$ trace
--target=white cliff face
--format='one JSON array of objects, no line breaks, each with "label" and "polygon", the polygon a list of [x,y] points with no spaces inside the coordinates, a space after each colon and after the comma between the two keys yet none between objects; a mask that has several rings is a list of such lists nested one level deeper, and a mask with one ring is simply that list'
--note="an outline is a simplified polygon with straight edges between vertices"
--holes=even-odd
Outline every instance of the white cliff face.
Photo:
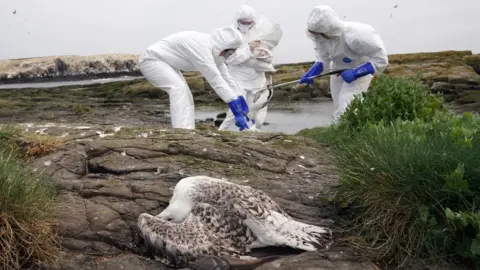
[{"label": "white cliff face", "polygon": [[139,74],[138,60],[138,55],[132,54],[105,54],[103,55],[81,56],[56,56],[18,59],[0,60],[0,82],[19,81],[29,81],[37,79],[43,79],[55,77],[86,77],[98,75],[104,76],[124,74]]}]

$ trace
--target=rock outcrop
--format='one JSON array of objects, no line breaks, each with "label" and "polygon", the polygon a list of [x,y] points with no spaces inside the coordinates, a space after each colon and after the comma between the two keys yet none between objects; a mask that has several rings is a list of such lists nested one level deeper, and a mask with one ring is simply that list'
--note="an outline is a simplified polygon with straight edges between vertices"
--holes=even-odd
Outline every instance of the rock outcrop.
[{"label": "rock outcrop", "polygon": [[[480,100],[477,93],[480,89],[480,55],[474,54],[470,51],[444,51],[437,52],[389,55],[390,63],[384,73],[390,76],[402,76],[413,77],[420,73],[422,79],[431,91],[443,93],[447,101],[455,101],[459,110],[480,110]],[[59,80],[103,77],[125,75],[140,75],[136,55],[101,55],[88,57],[72,56],[64,56],[0,61],[0,83],[21,82],[40,80]],[[312,101],[330,99],[330,88],[328,78],[316,79],[314,87],[299,86],[295,84],[276,89],[272,101]],[[159,98],[167,102],[168,97],[164,92],[152,86],[149,82],[142,78],[135,81],[104,84],[105,88],[114,88],[111,94],[119,96],[123,94],[134,95],[139,95],[150,98]],[[204,103],[221,102],[221,100],[201,75],[197,72],[184,72],[185,78],[191,89],[196,103]],[[310,67],[313,62],[280,65],[276,66],[277,71],[266,76],[272,76],[274,84],[297,80]],[[95,85],[90,87],[99,88]]]},{"label": "rock outcrop", "polygon": [[[126,127],[119,129],[98,126],[82,127],[74,126],[61,128],[54,125],[38,127],[29,125],[30,132],[41,129],[42,133],[63,138],[64,144],[55,153],[35,159],[32,165],[38,170],[51,176],[60,190],[59,205],[56,210],[57,230],[61,237],[62,253],[58,267],[51,269],[170,269],[151,259],[137,231],[136,220],[141,212],[157,214],[167,206],[175,184],[184,177],[194,175],[205,175],[228,179],[234,182],[251,186],[266,192],[297,220],[318,225],[330,224],[334,213],[322,193],[338,183],[337,174],[327,158],[327,150],[318,143],[299,137],[276,134],[250,133],[238,133],[192,130],[155,130],[145,126],[140,130]],[[264,266],[258,269],[291,269],[297,260],[305,260],[299,269],[329,269],[335,266],[339,269],[375,269],[374,265],[339,245],[327,252],[299,254],[284,250],[280,252],[290,256]],[[270,254],[270,250],[264,250],[264,254]],[[114,134],[105,137],[104,133]]]},{"label": "rock outcrop", "polygon": [[58,56],[18,59],[4,60],[0,61],[0,83],[23,82],[53,81],[91,79],[97,78],[114,77],[126,75],[137,76],[141,75],[138,65],[137,55],[131,54],[109,54],[105,55],[79,56]]}]

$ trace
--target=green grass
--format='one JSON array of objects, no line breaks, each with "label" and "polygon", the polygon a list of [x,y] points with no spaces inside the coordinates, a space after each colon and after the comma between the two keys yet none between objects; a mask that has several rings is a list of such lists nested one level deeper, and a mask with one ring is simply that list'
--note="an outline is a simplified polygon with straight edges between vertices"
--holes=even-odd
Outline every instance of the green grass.
[{"label": "green grass", "polygon": [[[472,260],[480,255],[480,172],[480,117],[465,116],[459,119],[449,115],[443,115],[427,123],[420,120],[408,121],[399,120],[385,125],[371,126],[349,138],[338,141],[332,146],[333,160],[336,166],[341,168],[342,198],[348,198],[347,204],[351,207],[351,211],[358,213],[350,225],[357,236],[361,236],[362,241],[355,240],[351,242],[369,252],[373,259],[393,259],[397,263],[410,262],[420,259],[450,259],[456,256]],[[465,227],[457,227],[447,218],[447,208],[456,213],[463,212],[473,216],[472,221],[464,220]]]},{"label": "green grass", "polygon": [[452,261],[480,269],[480,116],[467,113],[460,117],[446,109],[440,96],[432,94],[417,80],[379,76],[372,84],[368,92],[356,97],[342,117],[338,126],[303,130],[297,134],[329,144],[332,161],[340,171],[341,187],[333,199],[345,212],[343,223],[346,232],[344,240],[371,258],[402,269],[421,269],[429,264]]},{"label": "green grass", "polygon": [[38,172],[34,172],[25,162],[23,158],[25,154],[17,143],[20,133],[17,129],[7,126],[0,125],[0,245],[0,264],[3,269],[16,269],[32,267],[42,264],[54,264],[59,249],[58,240],[53,228],[53,213],[56,203],[55,199],[56,193],[52,180]]}]

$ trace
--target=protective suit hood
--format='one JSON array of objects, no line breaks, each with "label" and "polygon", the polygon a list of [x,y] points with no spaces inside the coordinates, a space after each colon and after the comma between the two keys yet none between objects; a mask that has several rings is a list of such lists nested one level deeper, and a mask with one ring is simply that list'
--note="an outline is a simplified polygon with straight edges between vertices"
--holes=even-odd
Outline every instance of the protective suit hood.
[{"label": "protective suit hood", "polygon": [[239,48],[242,44],[243,38],[242,34],[238,30],[231,26],[226,26],[224,27],[218,28],[211,34],[212,52],[215,59],[219,59],[221,51],[228,49],[235,49]]},{"label": "protective suit hood", "polygon": [[328,6],[324,5],[318,5],[313,8],[309,15],[307,22],[307,28],[308,30],[324,34],[331,37],[336,37],[341,36],[345,28],[345,23],[338,16],[333,9]]},{"label": "protective suit hood", "polygon": [[[257,21],[256,16],[256,12],[253,7],[252,7],[248,5],[242,5],[238,11],[237,11],[235,19],[235,25],[239,31],[240,30],[243,34],[245,34],[253,28]],[[254,22],[250,25],[245,25],[239,24],[238,20],[250,20]]]}]

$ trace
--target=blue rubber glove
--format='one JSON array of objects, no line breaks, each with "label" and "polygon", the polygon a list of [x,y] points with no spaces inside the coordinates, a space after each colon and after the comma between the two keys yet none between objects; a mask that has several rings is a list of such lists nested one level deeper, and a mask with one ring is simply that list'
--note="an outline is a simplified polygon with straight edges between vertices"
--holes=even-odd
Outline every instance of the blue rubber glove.
[{"label": "blue rubber glove", "polygon": [[344,71],[340,74],[345,82],[350,83],[354,81],[359,78],[369,74],[373,74],[375,71],[373,65],[369,62],[366,63],[357,67],[353,69],[348,69]]},{"label": "blue rubber glove", "polygon": [[251,121],[250,120],[247,115],[248,115],[249,111],[249,108],[244,97],[242,95],[237,98],[240,99],[240,103],[242,108],[243,113],[245,116],[247,121]]},{"label": "blue rubber glove", "polygon": [[314,79],[308,79],[309,77],[316,76],[322,73],[323,71],[323,63],[321,62],[315,62],[306,73],[303,74],[299,82],[299,84],[302,84],[313,85],[314,81]]},{"label": "blue rubber glove", "polygon": [[[235,124],[240,130],[241,131],[248,128],[246,117],[244,113],[244,108],[246,105],[246,103],[242,102],[242,96],[240,96],[228,103],[228,105],[234,115],[235,119]],[[248,107],[247,105],[247,109],[248,111]]]}]

